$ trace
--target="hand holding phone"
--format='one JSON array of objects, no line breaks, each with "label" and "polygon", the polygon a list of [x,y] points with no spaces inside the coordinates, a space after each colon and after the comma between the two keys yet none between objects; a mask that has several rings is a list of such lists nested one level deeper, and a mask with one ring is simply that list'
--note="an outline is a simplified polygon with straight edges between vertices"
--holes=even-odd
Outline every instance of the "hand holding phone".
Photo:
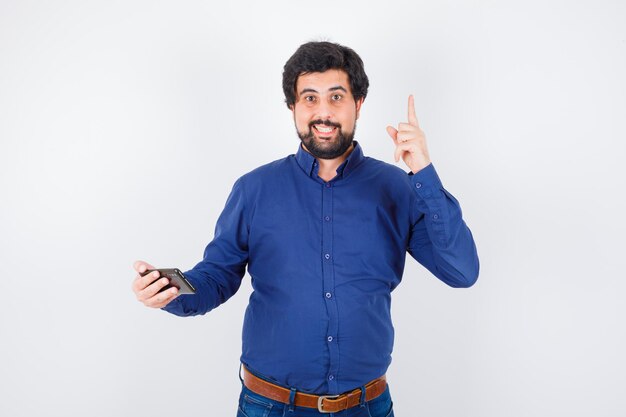
[{"label": "hand holding phone", "polygon": [[[137,274],[132,284],[132,289],[136,296],[137,300],[149,307],[156,308],[161,308],[168,304],[179,295],[179,289],[174,285],[170,285],[170,279],[166,277],[161,277],[160,271],[144,261],[136,261],[133,266]],[[187,282],[194,292],[193,286]],[[163,290],[168,285],[168,289]],[[149,269],[153,272],[148,272]]]}]

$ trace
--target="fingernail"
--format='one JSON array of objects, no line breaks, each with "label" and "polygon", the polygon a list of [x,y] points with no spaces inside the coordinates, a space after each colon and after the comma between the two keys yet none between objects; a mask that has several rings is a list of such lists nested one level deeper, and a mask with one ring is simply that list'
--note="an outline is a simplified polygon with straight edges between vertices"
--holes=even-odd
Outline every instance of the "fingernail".
[{"label": "fingernail", "polygon": [[151,274],[155,277],[158,277],[159,275],[158,271],[155,271]]},{"label": "fingernail", "polygon": [[140,266],[139,270],[141,271],[139,272],[143,272],[141,273],[145,272],[146,269],[145,266],[141,265],[143,266]]},{"label": "fingernail", "polygon": [[166,278],[164,278],[160,281],[164,284],[167,284],[168,283],[168,279]]}]

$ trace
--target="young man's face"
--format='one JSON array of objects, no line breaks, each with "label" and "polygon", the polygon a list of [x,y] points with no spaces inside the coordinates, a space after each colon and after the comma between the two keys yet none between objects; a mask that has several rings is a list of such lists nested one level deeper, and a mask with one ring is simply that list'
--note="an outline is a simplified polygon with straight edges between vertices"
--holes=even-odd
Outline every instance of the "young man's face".
[{"label": "young man's face", "polygon": [[297,80],[295,104],[291,107],[297,132],[305,148],[317,158],[326,159],[334,159],[344,154],[351,146],[356,124],[363,98],[356,102],[352,95],[348,74],[344,71],[335,69],[300,75]]}]

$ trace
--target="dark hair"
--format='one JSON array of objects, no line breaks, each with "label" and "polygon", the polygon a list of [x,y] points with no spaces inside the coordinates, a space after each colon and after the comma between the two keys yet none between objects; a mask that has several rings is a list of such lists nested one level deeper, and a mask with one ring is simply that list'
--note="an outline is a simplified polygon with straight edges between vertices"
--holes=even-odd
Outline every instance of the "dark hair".
[{"label": "dark hair", "polygon": [[285,64],[283,74],[283,88],[286,103],[289,108],[295,103],[295,92],[297,80],[300,75],[315,72],[322,72],[332,69],[339,69],[344,71],[348,74],[351,90],[355,101],[366,97],[369,84],[362,60],[356,52],[350,48],[334,43],[324,41],[320,42],[309,42],[301,45]]}]

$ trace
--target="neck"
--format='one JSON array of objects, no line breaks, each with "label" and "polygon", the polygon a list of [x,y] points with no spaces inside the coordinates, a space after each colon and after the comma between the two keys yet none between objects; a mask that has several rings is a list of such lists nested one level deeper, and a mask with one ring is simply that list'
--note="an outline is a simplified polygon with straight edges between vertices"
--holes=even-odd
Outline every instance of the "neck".
[{"label": "neck", "polygon": [[[319,164],[318,176],[324,180],[328,181],[335,177],[337,168],[343,163],[354,149],[354,141],[349,148],[341,155],[333,159],[328,159],[316,158]],[[304,144],[301,144],[304,150],[310,153]]]}]

